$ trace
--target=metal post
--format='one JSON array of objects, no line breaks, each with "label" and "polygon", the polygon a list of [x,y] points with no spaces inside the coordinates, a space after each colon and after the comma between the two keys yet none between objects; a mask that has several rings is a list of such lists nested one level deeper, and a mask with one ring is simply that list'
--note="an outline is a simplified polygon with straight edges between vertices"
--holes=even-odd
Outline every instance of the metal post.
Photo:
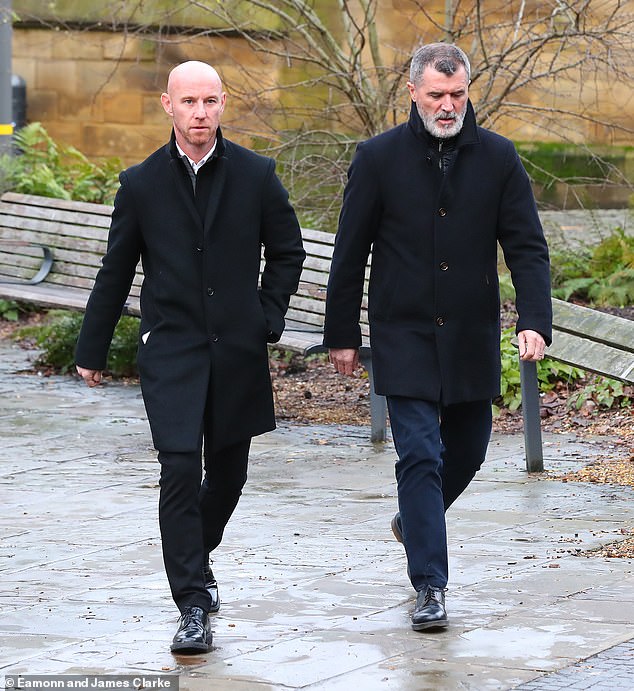
[{"label": "metal post", "polygon": [[363,350],[360,354],[360,358],[368,373],[370,388],[371,433],[371,442],[382,442],[386,441],[387,435],[386,427],[387,419],[387,405],[385,397],[376,394],[374,386],[374,381],[371,355]]},{"label": "metal post", "polygon": [[12,0],[0,0],[0,154],[10,154],[12,147],[13,123],[12,102],[12,84],[11,80],[12,74]]},{"label": "metal post", "polygon": [[536,362],[532,361],[525,361],[519,360],[521,385],[522,407],[524,430],[526,465],[528,472],[540,472],[544,470],[539,405],[539,391]]}]

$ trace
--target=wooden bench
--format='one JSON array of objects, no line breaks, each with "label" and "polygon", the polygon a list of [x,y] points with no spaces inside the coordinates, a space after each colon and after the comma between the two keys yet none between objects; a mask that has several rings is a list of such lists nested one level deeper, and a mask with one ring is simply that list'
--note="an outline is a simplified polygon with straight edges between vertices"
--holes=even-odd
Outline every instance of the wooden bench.
[{"label": "wooden bench", "polygon": [[[0,199],[0,298],[22,301],[49,308],[60,308],[83,311],[107,245],[107,234],[112,210],[111,206],[12,193],[5,193]],[[139,316],[139,294],[142,276],[138,270],[125,313]]]},{"label": "wooden bench", "polygon": [[[103,205],[11,193],[6,193],[0,199],[0,298],[29,302],[43,307],[84,310],[96,274],[105,251],[112,207]],[[629,383],[634,382],[634,322],[553,299],[553,343],[546,353],[550,358]],[[306,356],[324,351],[322,340],[326,289],[335,236],[322,231],[302,229],[307,254],[297,294],[292,297],[287,317],[287,327],[277,347]],[[543,470],[537,374],[535,363],[520,363],[527,468],[531,473]],[[370,354],[366,280],[361,316],[363,342],[359,357],[370,375],[371,441],[384,441],[386,437],[386,406],[384,397],[375,395]],[[140,316],[139,295],[142,276],[139,268],[125,311],[127,315]]]},{"label": "wooden bench", "polygon": [[[546,357],[626,383],[634,384],[634,321],[615,316],[559,300],[553,298],[553,342],[546,350]],[[541,436],[538,381],[536,362],[520,362],[520,367],[525,444],[526,466],[529,472],[543,472],[543,454]]]},{"label": "wooden bench", "polygon": [[[111,206],[12,193],[5,193],[0,199],[0,298],[28,302],[39,306],[83,311],[107,245],[107,234],[112,210]],[[292,297],[287,317],[287,328],[276,347],[306,356],[325,351],[322,342],[326,287],[335,237],[327,232],[303,229],[302,234],[307,255],[297,294]],[[386,400],[374,392],[368,333],[367,302],[365,297],[361,318],[364,342],[359,356],[367,370],[370,383],[371,441],[384,441],[386,437]],[[142,274],[139,267],[124,314],[140,317],[139,296]]]}]

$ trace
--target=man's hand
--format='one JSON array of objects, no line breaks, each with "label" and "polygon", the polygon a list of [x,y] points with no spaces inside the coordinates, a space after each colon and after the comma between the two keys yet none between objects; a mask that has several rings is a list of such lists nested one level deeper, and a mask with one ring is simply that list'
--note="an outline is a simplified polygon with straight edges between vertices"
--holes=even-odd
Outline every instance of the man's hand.
[{"label": "man's hand", "polygon": [[102,376],[102,372],[99,370],[86,369],[77,365],[76,369],[78,373],[90,388],[97,386],[101,383]]},{"label": "man's hand", "polygon": [[358,349],[354,348],[331,348],[329,351],[329,357],[330,361],[334,366],[337,372],[346,375],[352,375],[359,365],[359,358]]},{"label": "man's hand", "polygon": [[518,339],[520,359],[526,361],[535,361],[543,359],[544,356],[545,342],[542,336],[537,332],[530,330],[525,330],[518,333]]}]

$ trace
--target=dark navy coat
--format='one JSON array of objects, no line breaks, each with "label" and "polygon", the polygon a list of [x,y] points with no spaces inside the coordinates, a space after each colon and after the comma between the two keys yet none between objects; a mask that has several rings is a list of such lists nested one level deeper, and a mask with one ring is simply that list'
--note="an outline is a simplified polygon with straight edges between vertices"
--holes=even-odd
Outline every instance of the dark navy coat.
[{"label": "dark navy coat", "polygon": [[377,393],[419,398],[448,404],[493,398],[500,392],[500,307],[497,268],[497,247],[500,243],[517,293],[518,330],[533,329],[551,343],[551,308],[548,252],[529,180],[511,141],[477,126],[472,106],[468,103],[464,125],[455,142],[455,157],[446,175],[439,168],[438,142],[425,131],[414,104],[409,121],[359,145],[350,167],[338,228],[328,288],[324,345],[338,349],[360,346],[359,314],[365,266],[370,249],[372,253],[368,303],[374,376]]},{"label": "dark navy coat", "polygon": [[[130,288],[139,256],[143,266],[138,362],[143,396],[156,448],[163,451],[190,452],[199,444],[209,383],[214,448],[220,448],[273,429],[275,425],[267,346],[281,337],[289,299],[297,287],[304,255],[299,226],[287,194],[275,173],[273,161],[223,139],[219,129],[216,155],[200,169],[212,177],[203,215],[197,210],[189,178],[172,140],[142,163],[122,172],[110,228],[108,248],[91,294],[76,349],[76,364],[91,369],[104,369],[111,337]],[[258,281],[262,248],[266,261],[260,287]]]}]

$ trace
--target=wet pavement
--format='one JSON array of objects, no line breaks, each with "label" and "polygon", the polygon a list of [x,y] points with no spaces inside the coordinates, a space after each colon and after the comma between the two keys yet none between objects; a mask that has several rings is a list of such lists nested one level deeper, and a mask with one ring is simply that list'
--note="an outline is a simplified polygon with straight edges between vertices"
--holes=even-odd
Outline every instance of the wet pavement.
[{"label": "wet pavement", "polygon": [[[72,377],[40,377],[22,372],[32,354],[0,342],[0,536],[0,687],[8,688],[8,675],[118,674],[179,675],[180,689],[268,690],[273,689],[411,690],[608,688],[633,689],[634,564],[630,560],[581,557],[582,553],[621,538],[634,521],[633,490],[589,483],[565,483],[525,473],[521,436],[493,436],[484,469],[448,514],[451,578],[447,598],[450,628],[440,633],[415,633],[408,624],[415,594],[407,579],[404,553],[388,526],[396,507],[392,443],[372,445],[365,427],[283,425],[253,442],[249,482],[213,564],[224,604],[213,620],[214,650],[191,658],[171,656],[168,648],[178,620],[163,571],[157,519],[157,467],[138,387],[112,384],[90,391]],[[545,435],[545,467],[555,473],[579,468],[606,450],[606,442],[580,441],[565,435]]]}]

